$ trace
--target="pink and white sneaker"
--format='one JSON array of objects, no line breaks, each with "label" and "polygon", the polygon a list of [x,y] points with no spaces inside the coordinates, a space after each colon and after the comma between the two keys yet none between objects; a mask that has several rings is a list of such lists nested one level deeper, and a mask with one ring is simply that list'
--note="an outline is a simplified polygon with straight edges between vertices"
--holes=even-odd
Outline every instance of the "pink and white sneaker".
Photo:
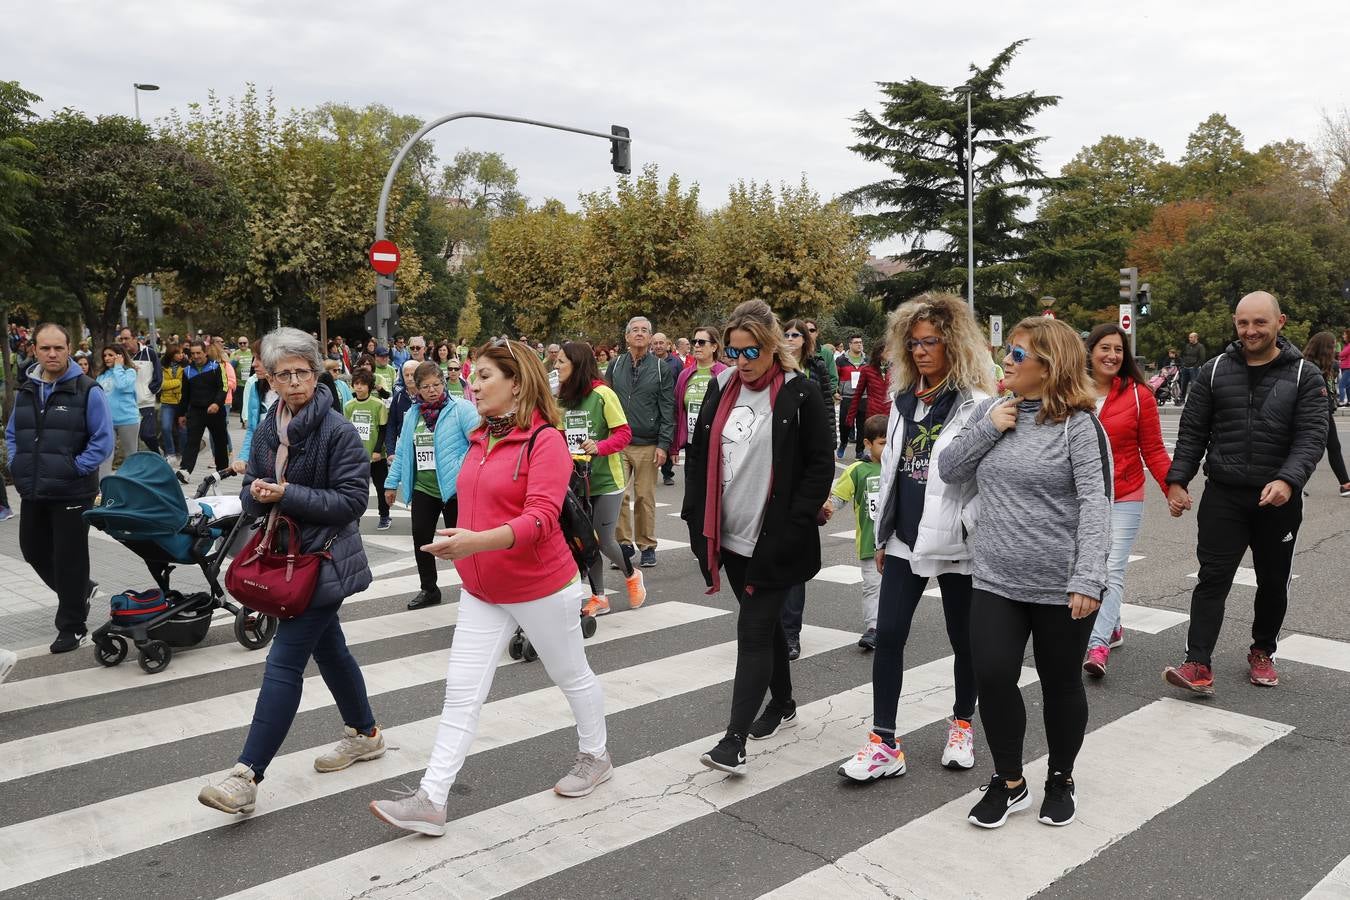
[{"label": "pink and white sneaker", "polygon": [[1109,649],[1115,649],[1123,646],[1123,626],[1117,626],[1111,633],[1108,643]]},{"label": "pink and white sneaker", "polygon": [[839,774],[854,781],[865,782],[905,775],[906,770],[904,751],[898,744],[895,748],[889,747],[876,733],[869,733],[868,740],[856,754],[839,768]]},{"label": "pink and white sneaker", "polygon": [[973,732],[973,726],[970,721],[952,718],[949,722],[949,737],[941,761],[942,766],[951,769],[972,769],[975,763]]},{"label": "pink and white sneaker", "polygon": [[1096,645],[1088,650],[1083,665],[1083,670],[1092,677],[1101,678],[1105,675],[1110,652],[1107,646]]}]

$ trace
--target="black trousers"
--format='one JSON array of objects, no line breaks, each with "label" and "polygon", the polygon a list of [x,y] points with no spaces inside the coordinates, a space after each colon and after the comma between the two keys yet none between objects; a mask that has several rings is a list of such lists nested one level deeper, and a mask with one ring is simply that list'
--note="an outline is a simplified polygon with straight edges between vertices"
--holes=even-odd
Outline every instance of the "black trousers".
[{"label": "black trousers", "polygon": [[728,731],[745,736],[758,713],[767,690],[775,706],[786,708],[793,704],[792,690],[786,640],[781,620],[786,589],[748,588],[745,581],[750,559],[722,550],[722,565],[739,604],[737,623],[737,658]]},{"label": "black trousers", "polygon": [[845,450],[853,436],[854,428],[847,423],[847,415],[849,407],[853,399],[851,395],[843,395],[841,398],[838,417],[839,442],[838,449]]},{"label": "black trousers", "polygon": [[1222,625],[1226,600],[1238,567],[1248,547],[1251,551],[1257,580],[1252,628],[1252,647],[1273,655],[1277,646],[1277,638],[1287,610],[1292,563],[1302,516],[1302,493],[1296,488],[1284,507],[1259,506],[1260,487],[1229,487],[1211,480],[1207,480],[1197,515],[1199,572],[1191,603],[1191,617],[1187,641],[1187,660],[1209,665]]},{"label": "black trousers", "polygon": [[414,489],[411,496],[411,527],[414,545],[414,553],[422,591],[437,591],[437,573],[435,557],[421,550],[420,547],[434,540],[439,519],[446,528],[455,527],[457,518],[457,496],[453,496],[443,504],[440,499]]},{"label": "black trousers", "polygon": [[386,499],[385,485],[388,473],[388,462],[384,459],[377,461],[372,461],[370,465],[371,481],[374,487],[377,501],[378,513],[381,518],[389,518],[390,510],[390,505]]},{"label": "black trousers", "polygon": [[1049,770],[1071,774],[1085,734],[1089,714],[1081,666],[1096,614],[1074,620],[1067,606],[1020,602],[977,589],[972,592],[971,619],[971,645],[978,691],[979,713],[998,776],[1014,782],[1022,776],[1022,755],[1026,724],[1026,712],[1018,682],[1028,637],[1032,639],[1034,660],[1042,690],[1044,722],[1049,746]]},{"label": "black trousers", "polygon": [[223,470],[229,466],[229,443],[227,429],[227,413],[223,407],[214,414],[209,414],[205,409],[189,408],[186,417],[186,446],[181,448],[180,461],[180,470],[191,474],[195,465],[204,433],[209,433],[213,442],[214,465],[217,470]]},{"label": "black trousers", "polygon": [[54,501],[22,500],[20,510],[19,539],[22,555],[43,582],[58,598],[55,626],[58,632],[80,634],[87,630],[87,603],[91,587],[87,524],[81,514],[93,506],[93,497],[84,500]]},{"label": "black trousers", "polygon": [[790,640],[799,640],[804,618],[804,608],[806,600],[806,585],[803,583],[794,585],[786,589],[782,614],[782,623],[786,638]]},{"label": "black trousers", "polygon": [[160,453],[160,445],[158,437],[158,416],[154,405],[147,407],[142,407],[140,411],[141,419],[139,433],[139,440],[152,452]]}]

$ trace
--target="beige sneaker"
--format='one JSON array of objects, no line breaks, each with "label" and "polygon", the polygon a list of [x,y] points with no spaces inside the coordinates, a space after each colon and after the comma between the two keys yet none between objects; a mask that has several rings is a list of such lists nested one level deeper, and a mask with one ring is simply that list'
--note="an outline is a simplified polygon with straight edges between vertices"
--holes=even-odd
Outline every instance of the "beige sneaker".
[{"label": "beige sneaker", "polygon": [[365,735],[348,726],[344,726],[345,737],[333,750],[317,758],[314,763],[315,770],[323,774],[342,770],[357,762],[376,759],[383,756],[386,751],[382,730],[376,728],[373,736]]},{"label": "beige sneaker", "polygon": [[573,767],[555,786],[554,790],[558,795],[566,797],[583,797],[589,795],[598,786],[611,778],[613,774],[613,768],[610,756],[607,751],[600,756],[579,752]]},{"label": "beige sneaker", "polygon": [[252,769],[239,762],[219,784],[204,786],[199,793],[199,803],[229,814],[250,814],[255,810],[257,787]]},{"label": "beige sneaker", "polygon": [[447,805],[438,805],[431,802],[425,791],[420,789],[402,794],[396,799],[390,800],[372,801],[369,806],[373,814],[382,821],[402,829],[432,836],[440,836],[444,835],[447,816]]}]

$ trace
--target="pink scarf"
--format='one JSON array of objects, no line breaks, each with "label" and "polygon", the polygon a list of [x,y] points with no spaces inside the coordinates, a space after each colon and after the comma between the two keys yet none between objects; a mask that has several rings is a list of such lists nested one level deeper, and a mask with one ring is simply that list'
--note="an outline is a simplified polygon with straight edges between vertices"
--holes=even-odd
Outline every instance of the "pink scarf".
[{"label": "pink scarf", "polygon": [[703,534],[708,541],[707,558],[712,585],[707,594],[712,595],[720,591],[721,508],[722,502],[722,461],[721,446],[724,427],[743,387],[755,391],[769,388],[771,409],[785,380],[784,371],[776,360],[770,369],[754,382],[744,382],[739,371],[728,381],[726,389],[722,394],[711,425],[707,446],[708,453]]}]

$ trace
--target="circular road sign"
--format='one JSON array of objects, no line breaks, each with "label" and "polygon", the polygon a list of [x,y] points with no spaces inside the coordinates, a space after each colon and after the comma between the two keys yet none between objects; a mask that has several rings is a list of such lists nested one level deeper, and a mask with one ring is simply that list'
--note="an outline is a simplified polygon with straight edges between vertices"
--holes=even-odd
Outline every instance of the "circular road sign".
[{"label": "circular road sign", "polygon": [[392,241],[386,240],[381,240],[376,242],[370,247],[369,256],[370,264],[375,271],[382,275],[392,275],[398,267],[400,260],[400,251]]}]

